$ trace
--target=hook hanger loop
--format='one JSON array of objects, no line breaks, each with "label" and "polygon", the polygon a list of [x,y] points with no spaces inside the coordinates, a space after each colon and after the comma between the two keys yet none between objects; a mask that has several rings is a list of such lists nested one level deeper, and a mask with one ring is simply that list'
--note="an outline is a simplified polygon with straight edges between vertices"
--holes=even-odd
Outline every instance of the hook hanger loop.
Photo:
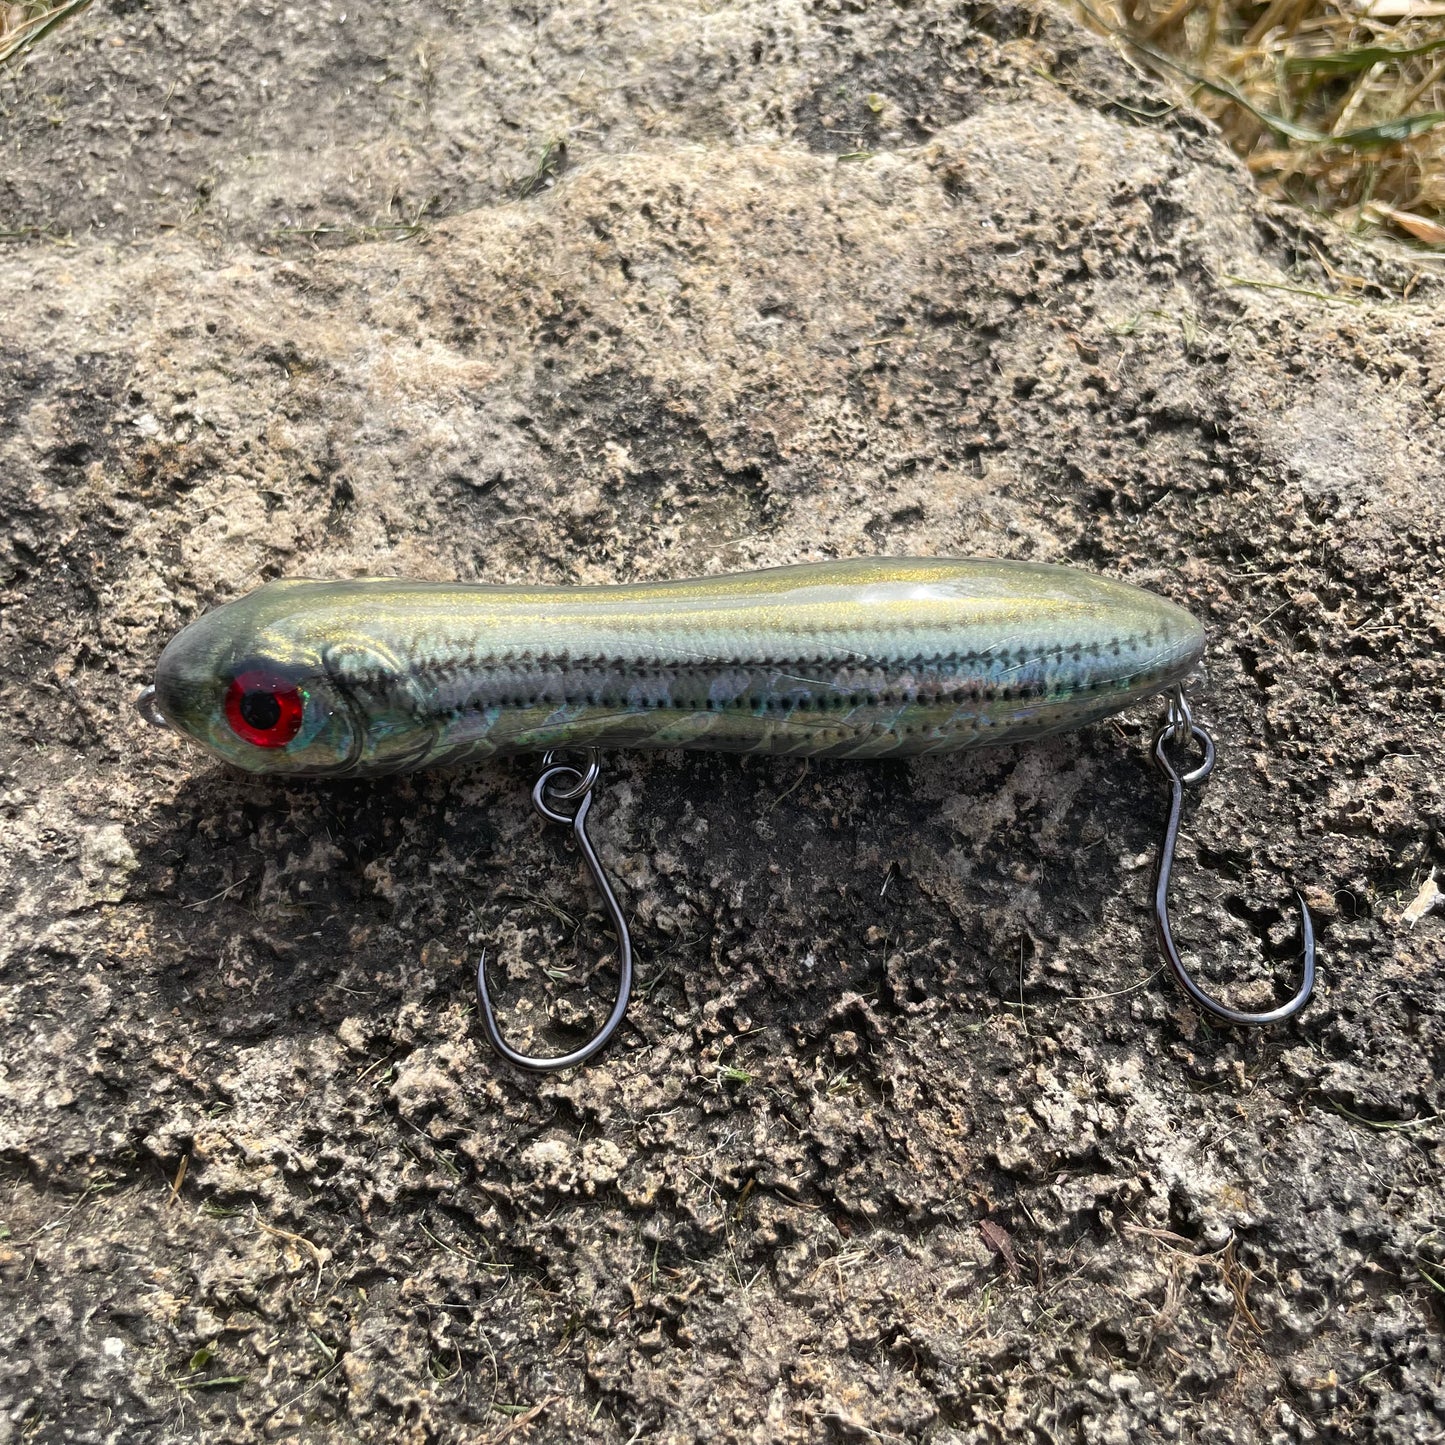
[{"label": "hook hanger loop", "polygon": [[[554,1072],[582,1064],[606,1047],[622,1023],[628,1006],[633,980],[633,961],[629,930],[619,904],[587,834],[586,821],[600,768],[597,749],[587,748],[585,770],[555,761],[556,749],[544,755],[544,769],[531,790],[534,809],[547,821],[570,826],[591,878],[607,913],[619,948],[619,982],[616,998],[607,1020],[589,1042],[566,1054],[552,1057],[528,1056],[511,1047],[501,1035],[489,993],[485,950],[479,959],[476,984],[481,1023],[489,1043],[500,1055],[515,1066],[537,1072]],[[559,808],[571,803],[577,804],[569,814]]]},{"label": "hook hanger loop", "polygon": [[134,706],[146,722],[153,726],[164,729],[169,729],[171,725],[159,710],[156,698],[156,688],[154,684],[148,684],[134,700]]},{"label": "hook hanger loop", "polygon": [[[1185,784],[1201,783],[1215,767],[1216,751],[1213,736],[1194,719],[1181,686],[1176,686],[1168,697],[1166,720],[1155,736],[1152,751],[1155,764],[1171,782],[1172,796],[1169,814],[1159,851],[1155,879],[1154,912],[1158,945],[1178,982],[1197,1005],[1227,1023],[1243,1026],[1267,1025],[1291,1018],[1307,1004],[1315,984],[1315,946],[1312,919],[1303,895],[1296,891],[1299,906],[1303,949],[1303,979],[1297,992],[1287,1002],[1271,1010],[1252,1012],[1235,1009],[1210,995],[1195,980],[1182,961],[1174,942],[1168,911],[1168,889],[1180,825]],[[1181,775],[1169,759],[1166,748],[1174,739],[1196,742],[1203,751],[1203,762]]]}]

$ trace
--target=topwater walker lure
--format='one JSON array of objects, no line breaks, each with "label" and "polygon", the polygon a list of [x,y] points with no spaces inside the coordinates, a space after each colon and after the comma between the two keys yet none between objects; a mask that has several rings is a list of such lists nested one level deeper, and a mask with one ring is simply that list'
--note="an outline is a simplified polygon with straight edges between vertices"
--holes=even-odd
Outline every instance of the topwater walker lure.
[{"label": "topwater walker lure", "polygon": [[[546,754],[531,798],[544,819],[570,825],[619,941],[620,985],[609,1019],[589,1043],[560,1057],[519,1054],[502,1039],[489,996],[484,953],[476,973],[481,1020],[492,1047],[519,1067],[549,1071],[582,1063],[605,1046],[622,1022],[632,983],[628,927],[584,828],[603,747],[684,748],[813,757],[896,758],[1018,742],[1105,718],[1152,694],[1168,694],[1167,715],[1152,744],[1155,762],[1172,784],[1172,803],[1158,862],[1154,909],[1159,945],[1176,977],[1195,1003],[1229,1024],[1268,1024],[1297,1014],[1312,993],[1315,968],[1311,915],[1300,896],[1304,978],[1292,1000],[1267,1012],[1241,1012],[1209,996],[1188,973],[1173,943],[1166,898],[1185,785],[1202,782],[1214,766],[1214,739],[1191,715],[1181,685],[1204,651],[1203,628],[1185,610],[1141,589],[1065,567],[995,560],[856,559],[711,578],[616,586],[495,586],[366,580],[273,582],[190,623],[166,648],[138,706],[148,722],[177,729],[223,760],[261,774],[358,778],[526,752]],[[1181,775],[1165,749],[1200,747],[1202,762]],[[560,750],[582,750],[583,769],[554,760]]]}]

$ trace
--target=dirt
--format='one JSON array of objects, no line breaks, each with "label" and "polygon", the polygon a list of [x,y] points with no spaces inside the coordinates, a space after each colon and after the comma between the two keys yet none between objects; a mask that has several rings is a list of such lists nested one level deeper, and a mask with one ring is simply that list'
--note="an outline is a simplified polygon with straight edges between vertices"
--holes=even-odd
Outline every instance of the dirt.
[{"label": "dirt", "polygon": [[[0,77],[0,697],[4,868],[0,876],[0,1441],[826,1442],[1445,1440],[1444,914],[1404,915],[1442,857],[1444,289],[1438,260],[1358,246],[1335,227],[1266,204],[1207,124],[1058,12],[984,3],[466,6],[141,4],[111,0]],[[614,974],[575,856],[529,810],[530,763],[353,786],[272,784],[228,773],[140,722],[130,705],[166,638],[204,609],[279,574],[586,581],[675,576],[848,554],[996,555],[1075,563],[1151,587],[1194,609],[1211,635],[1195,705],[1220,738],[1219,770],[1188,812],[1174,900],[1179,938],[1209,986],[1252,1008],[1293,987],[1298,947],[1291,886],[1304,890],[1320,928],[1321,986],[1297,1021],[1250,1034],[1210,1026],[1158,970],[1147,905],[1165,797],[1146,760],[1153,710],[1037,746],[888,766],[615,755],[607,759],[593,830],[634,924],[641,988],[618,1046],[582,1072],[540,1079],[505,1068],[478,1037],[468,980],[485,942],[507,975],[504,1026],[525,1048],[574,1043],[605,1008]]]}]

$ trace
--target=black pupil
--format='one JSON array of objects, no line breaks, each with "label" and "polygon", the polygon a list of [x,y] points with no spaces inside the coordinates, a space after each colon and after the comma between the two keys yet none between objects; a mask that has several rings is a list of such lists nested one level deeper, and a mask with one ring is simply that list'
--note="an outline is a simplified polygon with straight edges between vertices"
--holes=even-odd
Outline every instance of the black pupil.
[{"label": "black pupil", "polygon": [[246,723],[258,731],[269,731],[279,723],[281,716],[281,706],[274,695],[264,691],[252,691],[247,693],[240,699],[239,710]]}]

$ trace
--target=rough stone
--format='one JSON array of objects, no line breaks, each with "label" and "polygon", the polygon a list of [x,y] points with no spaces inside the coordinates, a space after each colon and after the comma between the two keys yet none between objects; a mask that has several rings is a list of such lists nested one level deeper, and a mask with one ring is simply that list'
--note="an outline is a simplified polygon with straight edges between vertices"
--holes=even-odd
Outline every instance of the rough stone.
[{"label": "rough stone", "polygon": [[[140,4],[111,0],[0,76],[0,771],[0,1280],[0,1440],[573,1442],[1424,1441],[1445,1436],[1442,914],[1401,919],[1440,854],[1445,343],[1440,267],[1266,204],[1210,127],[1059,12],[1006,3],[641,3],[502,6]],[[1158,976],[1145,903],[1164,799],[1145,762],[1152,715],[1014,751],[878,766],[659,756],[610,759],[594,833],[634,920],[642,987],[619,1045],[576,1076],[518,1076],[480,1043],[467,992],[478,946],[496,949],[518,1046],[564,1043],[611,998],[605,923],[585,909],[576,859],[538,831],[525,763],[366,785],[286,785],[230,775],[139,722],[131,704],[166,638],[201,610],[279,574],[583,581],[672,576],[862,553],[994,554],[1083,564],[1155,588],[1194,609],[1211,633],[1198,707],[1220,737],[1220,768],[1189,813],[1176,893],[1177,929],[1204,976],[1253,1003],[1290,984],[1296,945],[1288,885],[1305,887],[1321,924],[1322,986],[1298,1022],[1247,1036],[1211,1027]]]}]

